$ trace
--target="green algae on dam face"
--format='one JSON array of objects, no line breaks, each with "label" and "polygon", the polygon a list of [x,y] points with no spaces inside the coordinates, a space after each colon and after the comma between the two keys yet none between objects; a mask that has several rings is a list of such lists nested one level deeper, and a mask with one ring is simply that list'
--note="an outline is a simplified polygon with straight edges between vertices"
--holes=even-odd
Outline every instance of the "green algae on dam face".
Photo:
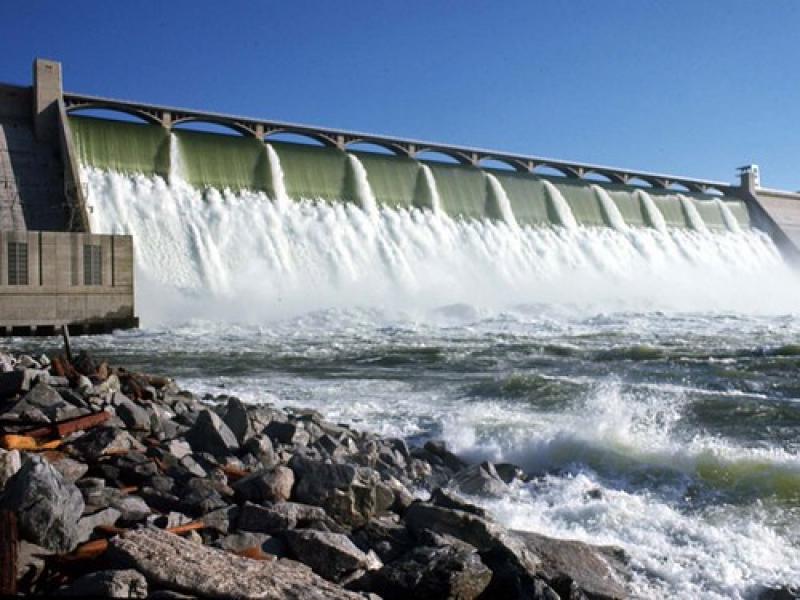
[{"label": "green algae on dam face", "polygon": [[81,164],[107,170],[129,174],[136,173],[168,177],[170,168],[169,145],[169,132],[162,127],[150,124],[108,120],[91,117],[71,116],[69,120],[70,127]]}]

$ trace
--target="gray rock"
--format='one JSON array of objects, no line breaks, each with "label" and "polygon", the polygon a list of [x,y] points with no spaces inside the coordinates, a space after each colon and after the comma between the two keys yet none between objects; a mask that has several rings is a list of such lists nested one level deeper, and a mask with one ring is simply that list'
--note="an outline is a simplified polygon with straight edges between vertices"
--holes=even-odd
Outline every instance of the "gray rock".
[{"label": "gray rock", "polygon": [[310,440],[310,435],[303,428],[300,423],[271,421],[264,430],[264,433],[271,438],[274,442],[291,445],[306,445]]},{"label": "gray rock", "polygon": [[288,548],[285,542],[280,538],[261,533],[243,532],[229,535],[218,540],[215,545],[230,552],[240,553],[248,550],[257,549],[264,553],[279,557],[284,557],[288,556]]},{"label": "gray rock", "polygon": [[90,430],[73,442],[73,447],[84,457],[89,461],[93,461],[106,454],[126,450],[145,451],[145,447],[126,431],[114,427],[102,426]]},{"label": "gray rock", "polygon": [[82,543],[90,538],[95,528],[99,526],[113,526],[121,516],[121,511],[109,507],[88,515],[83,516],[78,522],[78,543]]},{"label": "gray rock", "polygon": [[108,556],[111,561],[129,565],[145,575],[151,583],[173,591],[220,599],[241,600],[246,598],[270,600],[355,600],[363,597],[338,587],[315,574],[306,566],[290,560],[264,561],[251,560],[185,540],[173,534],[150,529],[143,529],[124,533],[111,541]]},{"label": "gray rock", "polygon": [[454,509],[474,514],[481,517],[487,517],[487,512],[482,508],[469,503],[460,498],[451,492],[437,487],[432,493],[430,500],[433,504],[446,508]]},{"label": "gray rock", "polygon": [[302,562],[310,566],[314,572],[331,581],[340,581],[353,572],[373,566],[372,561],[346,535],[312,530],[290,530],[285,533],[288,546],[295,556]]},{"label": "gray rock", "polygon": [[273,467],[279,462],[271,440],[267,435],[257,435],[250,438],[245,444],[243,448],[252,455],[262,464],[267,467]]},{"label": "gray rock", "polygon": [[179,460],[191,454],[192,450],[190,445],[186,441],[174,439],[167,443],[166,446],[167,451],[174,456]]},{"label": "gray rock", "polygon": [[110,505],[120,511],[120,519],[128,523],[141,521],[145,519],[151,514],[152,510],[142,498],[134,495],[120,497],[112,501]]},{"label": "gray rock", "polygon": [[39,456],[33,455],[23,464],[21,468],[7,483],[0,500],[0,509],[16,511],[21,534],[27,540],[57,552],[69,552],[76,546],[79,540],[78,522],[84,509],[84,500],[79,490],[74,484],[66,482],[60,473]]},{"label": "gray rock", "polygon": [[414,541],[405,525],[399,522],[399,518],[395,517],[380,517],[370,520],[365,526],[354,532],[351,538],[365,553],[372,549],[383,562],[391,562],[407,552],[413,547]]},{"label": "gray rock", "polygon": [[247,408],[241,400],[235,397],[229,397],[226,406],[220,415],[223,421],[234,434],[239,444],[243,444],[255,433],[251,426]]},{"label": "gray rock", "polygon": [[448,486],[464,494],[493,497],[497,498],[502,497],[508,493],[508,486],[500,477],[491,462],[484,462],[483,463],[469,466],[458,472],[450,481]]},{"label": "gray rock", "polygon": [[509,463],[498,463],[493,465],[498,475],[506,484],[510,484],[516,480],[526,481],[527,477],[523,469],[522,469],[516,465]]},{"label": "gray rock", "polygon": [[373,573],[368,579],[369,589],[385,600],[404,600],[411,598],[418,600],[437,600],[441,599],[462,600],[473,600],[482,594],[492,580],[492,571],[484,565],[475,550],[463,547],[446,546],[438,548],[428,547],[417,547],[398,560]]},{"label": "gray rock", "polygon": [[289,465],[295,473],[297,482],[294,491],[294,497],[301,502],[321,506],[334,518],[348,525],[361,526],[374,516],[386,512],[395,503],[395,495],[392,489],[381,481],[379,475],[369,468],[343,464],[332,464],[303,458],[295,455]]},{"label": "gray rock", "polygon": [[84,476],[88,470],[88,466],[80,462],[65,456],[61,456],[49,462],[62,476],[67,482],[74,483]]},{"label": "gray rock", "polygon": [[228,456],[234,453],[239,447],[238,441],[230,428],[214,413],[207,409],[200,412],[193,426],[186,434],[186,438],[195,452],[207,452],[220,460],[224,460]]},{"label": "gray rock", "polygon": [[6,483],[21,467],[21,456],[19,450],[12,450],[8,451],[0,449],[0,491],[5,487]]},{"label": "gray rock", "polygon": [[4,413],[8,416],[15,415],[21,418],[29,418],[33,417],[37,420],[41,420],[40,415],[45,415],[45,421],[59,421],[88,414],[88,410],[76,406],[64,400],[59,392],[44,382],[39,382],[18,402]]},{"label": "gray rock", "polygon": [[538,572],[561,597],[585,597],[601,600],[626,598],[628,594],[624,583],[630,579],[630,574],[626,566],[624,553],[620,548],[594,546],[577,541],[556,539],[530,532],[514,531],[512,533],[524,542],[529,551],[537,555],[541,562]]},{"label": "gray rock", "polygon": [[293,471],[287,467],[279,466],[271,470],[257,472],[249,475],[236,482],[233,487],[237,495],[241,500],[262,503],[266,501],[273,502],[285,502],[290,498],[295,479]]},{"label": "gray rock", "polygon": [[126,397],[120,393],[116,393],[113,401],[116,407],[116,413],[125,424],[128,429],[138,431],[144,431],[146,432],[151,430],[151,420],[150,415],[145,409]]},{"label": "gray rock", "polygon": [[306,527],[315,522],[327,522],[329,519],[324,510],[319,507],[291,502],[278,503],[271,506],[262,506],[246,502],[240,509],[236,525],[240,529],[245,531],[266,533],[270,534],[282,532],[299,526]]},{"label": "gray rock", "polygon": [[478,550],[484,563],[493,571],[494,576],[486,593],[490,598],[540,597],[548,592],[548,585],[538,573],[541,563],[538,557],[528,549],[524,542],[498,524],[474,514],[420,502],[416,502],[409,507],[404,516],[406,524],[412,533],[419,538],[428,530],[441,534],[452,536],[473,546]]},{"label": "gray rock", "polygon": [[136,570],[130,569],[123,570],[109,570],[90,573],[78,578],[68,585],[59,589],[57,595],[62,596],[92,598],[146,598],[148,594],[147,582],[144,576]]}]

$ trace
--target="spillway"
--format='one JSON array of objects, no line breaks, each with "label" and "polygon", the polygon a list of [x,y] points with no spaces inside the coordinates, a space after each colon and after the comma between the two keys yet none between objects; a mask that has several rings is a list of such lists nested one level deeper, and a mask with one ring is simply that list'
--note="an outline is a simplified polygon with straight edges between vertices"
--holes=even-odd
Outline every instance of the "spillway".
[{"label": "spillway", "polygon": [[241,137],[193,131],[159,132],[148,126],[73,117],[75,136],[89,190],[93,230],[135,234],[140,281],[140,310],[145,319],[177,318],[189,314],[218,317],[231,305],[236,318],[258,321],[321,308],[361,305],[426,308],[463,302],[491,305],[536,303],[602,306],[614,310],[640,306],[677,310],[728,307],[745,310],[757,299],[733,292],[742,275],[775,287],[776,274],[786,267],[768,236],[752,228],[742,201],[655,190],[649,191],[468,167],[279,142],[267,144]]}]

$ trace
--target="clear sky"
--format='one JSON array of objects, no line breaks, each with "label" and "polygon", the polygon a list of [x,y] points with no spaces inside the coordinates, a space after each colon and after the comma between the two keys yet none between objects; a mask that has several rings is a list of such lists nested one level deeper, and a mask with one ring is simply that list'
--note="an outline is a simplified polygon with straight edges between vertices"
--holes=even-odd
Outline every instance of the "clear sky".
[{"label": "clear sky", "polygon": [[800,190],[800,0],[690,0],[470,1],[202,1],[83,1],[1,0],[0,5],[0,81],[30,84],[32,59],[37,56],[63,61],[67,90],[129,99],[491,148],[630,168],[731,181],[738,165],[760,163],[764,185]]}]

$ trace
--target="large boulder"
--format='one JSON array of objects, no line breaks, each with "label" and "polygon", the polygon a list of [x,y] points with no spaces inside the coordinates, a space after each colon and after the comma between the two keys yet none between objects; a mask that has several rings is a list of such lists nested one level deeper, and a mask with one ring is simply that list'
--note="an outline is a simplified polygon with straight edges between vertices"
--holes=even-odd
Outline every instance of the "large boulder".
[{"label": "large boulder", "polygon": [[241,446],[255,433],[251,426],[247,408],[241,400],[235,397],[229,397],[224,409],[220,414],[223,421],[233,433]]},{"label": "large boulder", "polygon": [[594,599],[605,600],[624,598],[628,596],[625,586],[626,581],[631,578],[626,566],[624,553],[620,548],[595,546],[578,541],[556,539],[530,532],[514,531],[512,533],[523,541],[528,549],[539,557],[541,562],[538,572],[561,597],[582,597],[578,594]]},{"label": "large boulder", "polygon": [[310,566],[316,573],[329,580],[338,582],[357,571],[381,567],[380,561],[375,555],[369,556],[363,552],[346,536],[342,534],[303,529],[286,531],[285,535],[288,545],[293,554],[302,562]]},{"label": "large boulder", "polygon": [[296,480],[293,497],[298,501],[323,507],[328,514],[348,525],[361,526],[374,516],[388,511],[395,501],[395,494],[391,487],[382,482],[378,473],[371,469],[347,464],[334,464],[302,458],[296,455],[289,464],[295,474]]},{"label": "large boulder", "polygon": [[472,495],[494,497],[502,497],[508,493],[509,489],[507,485],[498,474],[493,464],[488,462],[472,465],[461,470],[448,482],[448,487],[452,488],[463,494]]},{"label": "large boulder", "polygon": [[3,489],[7,481],[17,473],[21,467],[21,456],[19,450],[12,450],[8,451],[0,449],[0,492]]},{"label": "large boulder", "polygon": [[195,452],[207,452],[222,461],[239,449],[239,444],[236,437],[227,425],[213,412],[207,409],[201,411],[193,425],[186,435],[187,440]]},{"label": "large boulder", "polygon": [[492,576],[491,570],[483,564],[475,549],[464,546],[417,547],[399,559],[375,572],[367,579],[369,590],[377,594],[385,600],[404,600],[411,598],[418,600],[473,600],[481,595],[490,583]]},{"label": "large boulder", "polygon": [[21,468],[7,483],[0,500],[0,509],[16,512],[21,533],[25,539],[55,552],[69,552],[80,542],[80,531],[78,523],[84,509],[84,501],[81,493],[75,485],[64,480],[61,474],[41,457],[33,455],[23,464]]},{"label": "large boulder", "polygon": [[4,418],[13,417],[45,422],[50,421],[59,421],[88,414],[88,410],[74,405],[66,401],[58,391],[45,383],[39,382],[18,402],[4,412]]},{"label": "large boulder", "polygon": [[124,533],[111,541],[107,557],[114,564],[129,566],[144,574],[150,583],[169,590],[204,597],[232,600],[254,599],[273,600],[363,600],[362,596],[345,590],[313,573],[309,567],[297,562],[284,559],[273,561],[252,560],[186,540],[174,534],[152,529],[142,529]]},{"label": "large boulder", "polygon": [[294,472],[286,467],[278,466],[273,469],[257,472],[249,475],[236,482],[232,487],[241,500],[261,503],[266,501],[273,502],[283,502],[289,500],[295,480]]},{"label": "large boulder", "polygon": [[246,501],[240,508],[236,525],[239,530],[272,534],[300,527],[309,528],[317,523],[332,524],[329,518],[321,507],[292,502],[283,502],[268,506],[260,506]]}]

